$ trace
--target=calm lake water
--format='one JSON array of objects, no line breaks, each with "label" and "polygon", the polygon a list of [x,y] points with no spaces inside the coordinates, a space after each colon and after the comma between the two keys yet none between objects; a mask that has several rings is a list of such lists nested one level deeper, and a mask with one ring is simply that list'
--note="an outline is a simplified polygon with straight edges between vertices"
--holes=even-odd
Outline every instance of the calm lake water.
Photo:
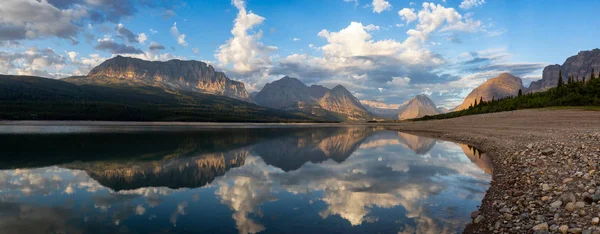
[{"label": "calm lake water", "polygon": [[477,209],[489,185],[492,169],[486,155],[472,147],[367,126],[329,127],[244,127],[152,126],[89,126],[85,125],[43,126],[5,126],[0,126],[0,233],[458,233],[471,221],[469,214]]}]

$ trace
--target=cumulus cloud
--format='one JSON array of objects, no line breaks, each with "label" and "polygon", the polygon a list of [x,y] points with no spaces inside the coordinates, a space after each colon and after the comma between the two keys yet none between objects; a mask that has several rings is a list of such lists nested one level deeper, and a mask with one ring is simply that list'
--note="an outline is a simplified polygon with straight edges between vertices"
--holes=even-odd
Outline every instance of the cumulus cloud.
[{"label": "cumulus cloud", "polygon": [[62,10],[57,8],[46,1],[24,0],[5,0],[0,5],[0,40],[11,40],[34,39],[50,37],[57,37],[71,40],[77,36],[78,27],[75,23],[88,15],[87,10],[82,8],[64,9]]},{"label": "cumulus cloud", "polygon": [[137,40],[140,42],[138,43],[144,44],[146,40],[147,41],[148,40],[147,35],[144,33],[140,33],[139,35],[138,33]]},{"label": "cumulus cloud", "polygon": [[[463,87],[457,87],[453,90],[444,85],[457,80],[465,73],[457,67],[448,68],[454,63],[429,49],[434,42],[430,41],[432,37],[440,35],[464,33],[485,32],[481,22],[472,18],[468,15],[462,15],[452,8],[448,8],[441,5],[427,2],[421,5],[421,9],[402,9],[397,13],[407,22],[416,22],[412,28],[407,29],[406,33],[407,37],[402,41],[387,39],[374,40],[373,35],[379,27],[372,25],[365,25],[359,22],[352,22],[345,28],[338,31],[322,30],[317,35],[328,42],[320,47],[312,46],[315,50],[320,52],[321,56],[306,54],[294,54],[281,58],[269,71],[270,76],[277,76],[288,75],[297,77],[307,83],[318,83],[326,85],[347,84],[354,94],[391,103],[401,103],[415,95],[439,87],[440,92],[432,97],[436,102],[461,95]],[[410,82],[406,84],[400,89],[395,86],[401,83],[398,77],[410,78]],[[433,88],[437,83],[444,84]],[[364,77],[364,79],[357,79],[353,77]]]},{"label": "cumulus cloud", "polygon": [[372,2],[373,12],[378,13],[391,9],[392,6],[388,1],[384,0],[373,0]]},{"label": "cumulus cloud", "polygon": [[187,47],[188,45],[187,41],[185,40],[186,36],[185,34],[180,33],[178,27],[177,29],[177,24],[176,21],[170,29],[171,34],[176,38],[178,44],[182,46]]},{"label": "cumulus cloud", "polygon": [[404,20],[408,23],[409,23],[417,19],[417,15],[415,14],[414,9],[404,8],[402,10],[398,11],[398,13],[402,18]]},{"label": "cumulus cloud", "polygon": [[245,2],[241,0],[234,0],[233,3],[239,12],[234,22],[234,26],[230,33],[234,36],[224,44],[219,47],[215,56],[223,66],[232,65],[235,72],[245,74],[254,72],[271,65],[271,61],[270,54],[278,49],[272,46],[265,46],[260,40],[262,36],[262,30],[252,35],[249,31],[262,23],[266,18],[246,10]]},{"label": "cumulus cloud", "polygon": [[94,49],[101,50],[109,52],[113,54],[140,54],[144,53],[143,51],[139,49],[132,46],[121,44],[114,41],[113,39],[109,38],[98,39],[98,43],[94,48]]},{"label": "cumulus cloud", "polygon": [[121,18],[133,15],[138,12],[138,7],[145,7],[170,8],[172,3],[160,0],[146,0],[142,1],[132,0],[75,0],[71,1],[59,0],[4,0],[0,6],[0,40],[15,40],[40,39],[54,37],[65,39],[70,41],[74,44],[78,43],[77,39],[78,34],[93,24],[101,24],[107,22],[119,22]]},{"label": "cumulus cloud", "polygon": [[481,5],[485,4],[485,0],[463,0],[459,6],[459,7],[463,9],[469,9],[474,7],[483,6]]},{"label": "cumulus cloud", "polygon": [[31,47],[23,52],[12,52],[0,51],[0,73],[7,74],[28,75],[48,77],[55,77],[59,75],[64,67],[67,63],[67,58],[64,56],[56,53],[53,49],[49,48],[41,49],[37,47]]}]

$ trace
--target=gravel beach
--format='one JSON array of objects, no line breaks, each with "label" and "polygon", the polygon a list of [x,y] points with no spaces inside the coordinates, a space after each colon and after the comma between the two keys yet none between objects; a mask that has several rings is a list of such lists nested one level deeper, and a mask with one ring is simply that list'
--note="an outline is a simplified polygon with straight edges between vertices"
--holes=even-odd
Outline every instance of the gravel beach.
[{"label": "gravel beach", "polygon": [[599,173],[600,159],[600,111],[588,111],[576,109],[555,110],[551,109],[535,109],[468,116],[452,119],[398,123],[387,125],[389,129],[400,131],[473,145],[486,153],[491,158],[494,168],[492,183],[479,210],[472,213],[473,222],[466,227],[465,233],[600,233],[600,177]]}]

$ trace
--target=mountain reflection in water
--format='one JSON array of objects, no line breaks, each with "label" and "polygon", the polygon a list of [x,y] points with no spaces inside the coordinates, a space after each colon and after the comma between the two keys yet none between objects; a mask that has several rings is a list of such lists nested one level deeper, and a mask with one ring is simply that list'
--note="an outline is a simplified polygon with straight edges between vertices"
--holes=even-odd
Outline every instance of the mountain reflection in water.
[{"label": "mountain reflection in water", "polygon": [[183,131],[94,132],[59,134],[0,134],[2,157],[0,179],[0,229],[9,233],[40,233],[55,232],[78,233],[215,233],[304,233],[308,232],[377,233],[459,233],[470,220],[469,215],[480,203],[489,184],[492,168],[486,155],[473,147],[371,127],[312,127],[276,128],[257,128],[192,129]]}]

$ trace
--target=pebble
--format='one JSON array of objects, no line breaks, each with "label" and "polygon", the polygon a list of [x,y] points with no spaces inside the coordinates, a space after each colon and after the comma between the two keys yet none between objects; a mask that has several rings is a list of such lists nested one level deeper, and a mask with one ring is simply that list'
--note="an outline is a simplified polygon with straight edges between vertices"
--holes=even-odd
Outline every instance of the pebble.
[{"label": "pebble", "polygon": [[475,211],[471,213],[470,216],[473,220],[474,219],[482,213],[479,211]]},{"label": "pebble", "polygon": [[484,220],[484,216],[480,215],[479,215],[474,219],[474,223],[477,223],[475,224],[479,223]]},{"label": "pebble", "polygon": [[565,209],[569,211],[572,211],[576,209],[575,203],[571,202],[570,202],[565,205]]},{"label": "pebble", "polygon": [[549,205],[553,208],[557,208],[561,206],[562,205],[562,201],[558,200],[554,202]]},{"label": "pebble", "polygon": [[566,234],[569,228],[567,225],[561,225],[558,229],[562,234]]},{"label": "pebble", "polygon": [[600,222],[600,218],[598,217],[594,217],[592,220],[592,225],[598,225]]},{"label": "pebble", "polygon": [[542,190],[545,191],[547,191],[551,189],[549,185],[547,184],[543,184],[542,186]]},{"label": "pebble", "polygon": [[533,229],[533,231],[548,231],[549,229],[548,223],[545,222],[534,226]]},{"label": "pebble", "polygon": [[571,233],[576,234],[582,233],[583,230],[580,228],[571,228],[567,230],[567,233]]},{"label": "pebble", "polygon": [[542,153],[540,154],[545,155],[549,155],[554,153],[555,151],[551,148],[546,148],[540,152]]}]

